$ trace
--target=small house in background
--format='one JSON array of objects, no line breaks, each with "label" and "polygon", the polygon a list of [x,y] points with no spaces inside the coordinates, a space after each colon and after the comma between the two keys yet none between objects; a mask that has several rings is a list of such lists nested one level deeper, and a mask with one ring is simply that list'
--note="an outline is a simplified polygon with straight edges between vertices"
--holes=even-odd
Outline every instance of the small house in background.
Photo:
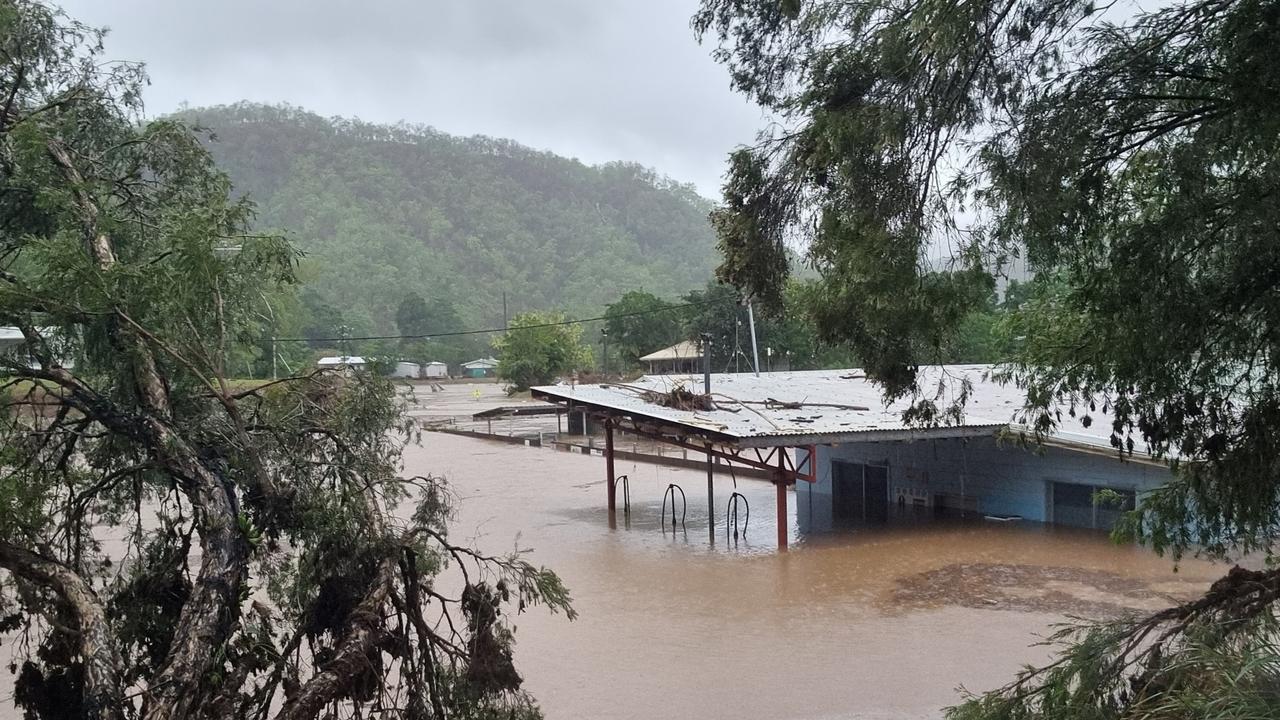
[{"label": "small house in background", "polygon": [[701,353],[697,343],[690,341],[683,341],[676,344],[641,357],[638,359],[647,364],[649,374],[695,374],[699,372],[701,359]]},{"label": "small house in background", "polygon": [[418,363],[406,361],[398,361],[391,371],[390,377],[397,378],[418,378],[422,376],[422,366]]},{"label": "small house in background", "polygon": [[448,369],[446,363],[434,361],[423,364],[409,361],[398,361],[390,373],[390,377],[397,378],[414,379],[427,378],[436,379],[448,377]]},{"label": "small house in background", "polygon": [[317,366],[323,369],[338,369],[343,368],[362,369],[366,367],[367,363],[364,357],[356,356],[328,356],[320,358],[317,362]]},{"label": "small house in background", "polygon": [[[0,355],[19,359],[30,368],[40,368],[40,361],[33,355],[27,338],[20,328],[4,325],[0,330]],[[50,346],[55,356],[54,360],[59,366],[69,369],[75,367],[72,352],[64,334],[57,327],[42,327],[35,329]]]},{"label": "small house in background", "polygon": [[18,350],[27,343],[27,339],[20,329],[16,327],[7,326],[5,327],[0,327],[0,353],[7,354]]},{"label": "small house in background", "polygon": [[466,377],[477,378],[486,378],[495,376],[498,362],[495,358],[482,358],[462,364],[463,373]]}]

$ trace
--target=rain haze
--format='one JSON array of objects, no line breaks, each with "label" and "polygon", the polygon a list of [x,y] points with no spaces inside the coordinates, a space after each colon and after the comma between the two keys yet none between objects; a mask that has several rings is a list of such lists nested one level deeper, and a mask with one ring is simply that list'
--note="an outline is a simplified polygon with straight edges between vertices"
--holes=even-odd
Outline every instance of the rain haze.
[{"label": "rain haze", "polygon": [[[654,719],[913,720],[1280,718],[1280,247],[1280,64],[1280,2],[1121,0],[1098,7],[1075,0],[227,0],[0,0],[0,669],[0,720]],[[700,44],[693,16],[717,32]]]},{"label": "rain haze", "polygon": [[581,0],[465,2],[414,2],[403,0],[353,3],[334,0],[261,2],[237,0],[215,3],[156,0],[72,0],[61,5],[70,16],[110,31],[106,44],[108,58],[146,62],[152,83],[145,96],[149,115],[162,115],[186,104],[195,107],[248,101],[292,104],[326,116],[336,115],[383,123],[422,123],[456,135],[479,134],[505,138],[594,164],[617,160],[638,162],[681,182],[693,183],[705,197],[717,198],[726,155],[734,146],[750,141],[763,122],[760,111],[730,89],[727,72],[710,58],[711,45],[699,45],[688,23],[698,4],[692,0],[616,3]]}]

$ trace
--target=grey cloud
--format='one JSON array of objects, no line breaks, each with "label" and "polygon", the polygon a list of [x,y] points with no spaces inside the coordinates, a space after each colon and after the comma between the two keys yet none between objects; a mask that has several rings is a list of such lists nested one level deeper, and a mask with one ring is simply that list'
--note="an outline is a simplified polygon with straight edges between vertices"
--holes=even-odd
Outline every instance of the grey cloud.
[{"label": "grey cloud", "polygon": [[188,0],[72,0],[63,4],[69,14],[90,24],[112,27],[106,48],[112,58],[146,61],[153,82],[146,95],[150,113],[166,113],[184,102],[200,106],[238,101],[287,102],[327,115],[357,116],[375,122],[421,122],[452,133],[498,135],[594,163],[616,160],[638,161],[716,197],[726,154],[764,125],[760,113],[729,89],[727,73],[709,58],[710,48],[697,46],[688,24],[697,0],[604,1],[600,0],[463,0],[444,2],[302,0],[195,2]]}]

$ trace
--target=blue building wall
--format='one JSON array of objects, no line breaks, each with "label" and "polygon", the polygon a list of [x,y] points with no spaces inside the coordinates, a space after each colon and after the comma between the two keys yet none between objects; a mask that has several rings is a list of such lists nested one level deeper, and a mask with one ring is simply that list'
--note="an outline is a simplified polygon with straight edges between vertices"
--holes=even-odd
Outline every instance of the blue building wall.
[{"label": "blue building wall", "polygon": [[888,467],[890,506],[898,505],[899,499],[910,508],[916,499],[931,508],[939,495],[968,499],[981,514],[1018,515],[1028,520],[1049,521],[1052,517],[1052,482],[1134,490],[1138,497],[1169,480],[1170,472],[1165,466],[1122,460],[1114,456],[1050,447],[1030,449],[984,437],[900,442],[849,443],[817,447],[816,482],[797,482],[796,499],[801,530],[822,530],[832,525],[832,460]]}]

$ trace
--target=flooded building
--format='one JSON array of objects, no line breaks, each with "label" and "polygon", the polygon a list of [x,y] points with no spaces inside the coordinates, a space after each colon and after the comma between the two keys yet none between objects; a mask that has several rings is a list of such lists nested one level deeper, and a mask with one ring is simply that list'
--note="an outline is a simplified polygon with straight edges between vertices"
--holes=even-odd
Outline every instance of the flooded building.
[{"label": "flooded building", "polygon": [[471,378],[485,378],[494,377],[499,363],[496,359],[489,357],[474,360],[461,365],[463,376]]},{"label": "flooded building", "polygon": [[[1125,459],[1111,446],[1111,421],[1101,411],[1086,419],[1064,411],[1054,433],[1037,441],[1016,418],[1024,404],[1020,389],[991,380],[991,366],[970,365],[921,368],[921,387],[930,388],[930,400],[941,408],[965,393],[963,418],[942,426],[919,427],[903,420],[911,398],[885,405],[881,389],[857,370],[712,375],[710,400],[704,395],[702,376],[648,376],[631,384],[534,387],[533,396],[602,418],[609,442],[604,453],[612,480],[612,431],[617,430],[702,452],[722,463],[770,471],[777,486],[778,518],[785,519],[788,486],[795,484],[796,518],[802,529],[825,530],[847,523],[885,522],[898,517],[918,518],[940,513],[975,514],[994,520],[1024,520],[1109,529],[1121,512],[1132,509],[1138,497],[1168,480],[1168,467],[1137,450]],[[708,505],[715,508],[713,472],[708,464]],[[609,508],[614,508],[613,483],[609,482]],[[780,545],[785,545],[785,526],[779,526]]]}]

